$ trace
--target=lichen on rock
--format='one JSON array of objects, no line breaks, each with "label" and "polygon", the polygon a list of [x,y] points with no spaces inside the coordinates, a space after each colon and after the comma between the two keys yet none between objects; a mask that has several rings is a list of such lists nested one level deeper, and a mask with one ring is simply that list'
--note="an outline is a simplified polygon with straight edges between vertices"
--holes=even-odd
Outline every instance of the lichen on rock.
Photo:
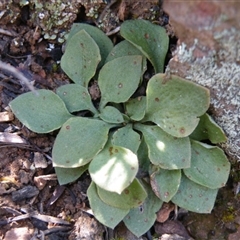
[{"label": "lichen on rock", "polygon": [[[240,46],[239,39],[240,37],[238,21],[234,21],[235,15],[231,15],[235,7],[229,3],[225,18],[218,14],[216,18],[212,18],[212,25],[205,26],[203,35],[202,28],[195,23],[193,28],[188,21],[188,25],[184,25],[184,21],[180,23],[174,22],[174,29],[178,28],[180,39],[179,39],[177,48],[174,53],[174,57],[170,61],[167,70],[170,73],[179,75],[210,89],[211,97],[211,103],[209,113],[214,119],[224,130],[228,139],[226,143],[220,145],[233,160],[240,160]],[[218,13],[225,9],[222,3],[210,3],[213,9],[216,9]],[[207,14],[211,15],[215,11],[211,11],[198,16],[202,25]],[[166,8],[169,12],[170,16],[175,20],[174,10],[166,5]],[[194,11],[188,13],[191,20],[191,15],[195,15]],[[188,37],[184,35],[184,31],[188,33]],[[204,7],[209,6],[207,2]],[[199,9],[194,5],[194,9]]]},{"label": "lichen on rock", "polygon": [[68,0],[53,0],[47,1],[37,0],[33,0],[29,2],[30,6],[30,9],[32,13],[29,20],[33,25],[41,28],[43,35],[45,39],[54,40],[58,40],[59,43],[64,42],[66,36],[66,32],[71,26],[74,21],[77,17],[78,12],[81,5],[80,0],[66,1]]}]

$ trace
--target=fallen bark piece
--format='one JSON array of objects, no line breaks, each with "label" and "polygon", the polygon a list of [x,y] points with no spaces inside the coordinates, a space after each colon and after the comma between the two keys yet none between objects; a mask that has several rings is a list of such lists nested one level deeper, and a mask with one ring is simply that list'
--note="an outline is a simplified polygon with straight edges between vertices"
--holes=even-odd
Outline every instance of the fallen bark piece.
[{"label": "fallen bark piece", "polygon": [[66,225],[72,225],[69,222],[59,218],[50,216],[48,215],[39,214],[37,211],[31,211],[24,209],[20,209],[26,214],[19,215],[15,217],[12,218],[12,217],[7,220],[7,223],[15,222],[18,221],[30,218],[34,218],[40,221],[50,223]]},{"label": "fallen bark piece", "polygon": [[36,211],[32,211],[25,209],[21,209],[22,212],[27,213],[24,215],[29,215],[27,216],[35,218],[44,222],[48,222],[49,224],[49,222],[59,224],[67,225],[71,225],[71,223],[62,219],[55,217],[47,215],[40,214]]},{"label": "fallen bark piece", "polygon": [[22,138],[15,133],[1,132],[0,133],[0,142],[3,143],[15,143],[26,144],[27,142]]},{"label": "fallen bark piece", "polygon": [[13,192],[12,193],[12,199],[14,202],[19,201],[21,201],[25,199],[34,197],[34,196],[38,195],[39,191],[36,187],[31,186],[27,186],[17,191]]}]

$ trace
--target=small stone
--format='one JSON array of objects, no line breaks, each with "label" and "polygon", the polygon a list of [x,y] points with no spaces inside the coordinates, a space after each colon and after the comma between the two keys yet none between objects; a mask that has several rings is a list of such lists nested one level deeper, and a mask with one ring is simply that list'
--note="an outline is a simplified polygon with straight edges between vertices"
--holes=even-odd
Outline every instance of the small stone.
[{"label": "small stone", "polygon": [[48,164],[44,156],[42,156],[44,155],[38,152],[35,152],[34,155],[34,162],[35,168],[47,168]]},{"label": "small stone", "polygon": [[226,227],[227,232],[231,233],[235,233],[237,230],[235,223],[231,222],[229,222],[225,224],[225,229]]},{"label": "small stone", "polygon": [[22,170],[20,170],[19,173],[20,180],[21,184],[28,184],[29,182],[29,175],[26,171]]},{"label": "small stone", "polygon": [[41,177],[34,177],[34,182],[36,186],[39,190],[41,190],[46,186],[47,180],[46,180]]},{"label": "small stone", "polygon": [[22,227],[20,228],[14,228],[6,232],[6,234],[4,240],[10,240],[17,239],[26,240],[30,240],[32,236],[31,237],[31,232],[34,232],[30,230],[32,229],[30,229],[26,227]]},{"label": "small stone", "polygon": [[229,235],[227,240],[239,240],[240,238],[240,227],[238,227],[237,232],[230,234]]},{"label": "small stone", "polygon": [[0,122],[6,122],[11,121],[15,118],[14,117],[13,113],[9,112],[5,111],[7,112],[0,112]]},{"label": "small stone", "polygon": [[157,213],[157,222],[163,223],[163,222],[167,221],[171,212],[174,211],[175,207],[175,205],[171,203],[164,203],[161,208]]}]

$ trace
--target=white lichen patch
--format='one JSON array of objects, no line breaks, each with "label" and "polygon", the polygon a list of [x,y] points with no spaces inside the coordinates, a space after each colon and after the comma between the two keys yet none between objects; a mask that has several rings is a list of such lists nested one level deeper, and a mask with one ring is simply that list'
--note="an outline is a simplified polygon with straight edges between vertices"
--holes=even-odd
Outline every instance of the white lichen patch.
[{"label": "white lichen patch", "polygon": [[66,29],[69,29],[76,18],[81,5],[79,0],[70,1],[62,0],[54,0],[46,1],[38,0],[34,0],[30,2],[30,8],[32,12],[30,21],[34,26],[38,26],[40,28],[45,39],[52,40],[57,40],[60,42],[64,41],[64,36],[59,36],[59,34],[66,31]]},{"label": "white lichen patch", "polygon": [[[214,38],[216,42],[216,49],[211,50],[202,57],[198,57],[194,56],[194,51],[200,47],[197,38],[192,46],[188,47],[183,42],[177,47],[174,58],[170,62],[167,70],[174,74],[178,74],[179,71],[181,71],[182,76],[190,80],[210,89],[211,95],[211,106],[209,111],[214,119],[223,129],[228,137],[228,141],[221,145],[228,154],[234,159],[240,160],[240,67],[239,63],[240,55],[240,32],[234,28],[215,33]],[[180,69],[184,66],[185,72]]]}]

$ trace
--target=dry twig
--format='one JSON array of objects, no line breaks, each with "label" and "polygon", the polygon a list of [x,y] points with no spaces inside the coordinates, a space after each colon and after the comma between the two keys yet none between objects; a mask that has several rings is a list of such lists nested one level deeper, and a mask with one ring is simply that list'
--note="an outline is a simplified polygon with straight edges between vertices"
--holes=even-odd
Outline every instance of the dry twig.
[{"label": "dry twig", "polygon": [[32,85],[26,77],[18,70],[14,67],[1,61],[0,62],[0,69],[4,70],[8,72],[13,75],[13,76],[17,78],[23,83],[32,91],[36,93],[36,91]]}]

